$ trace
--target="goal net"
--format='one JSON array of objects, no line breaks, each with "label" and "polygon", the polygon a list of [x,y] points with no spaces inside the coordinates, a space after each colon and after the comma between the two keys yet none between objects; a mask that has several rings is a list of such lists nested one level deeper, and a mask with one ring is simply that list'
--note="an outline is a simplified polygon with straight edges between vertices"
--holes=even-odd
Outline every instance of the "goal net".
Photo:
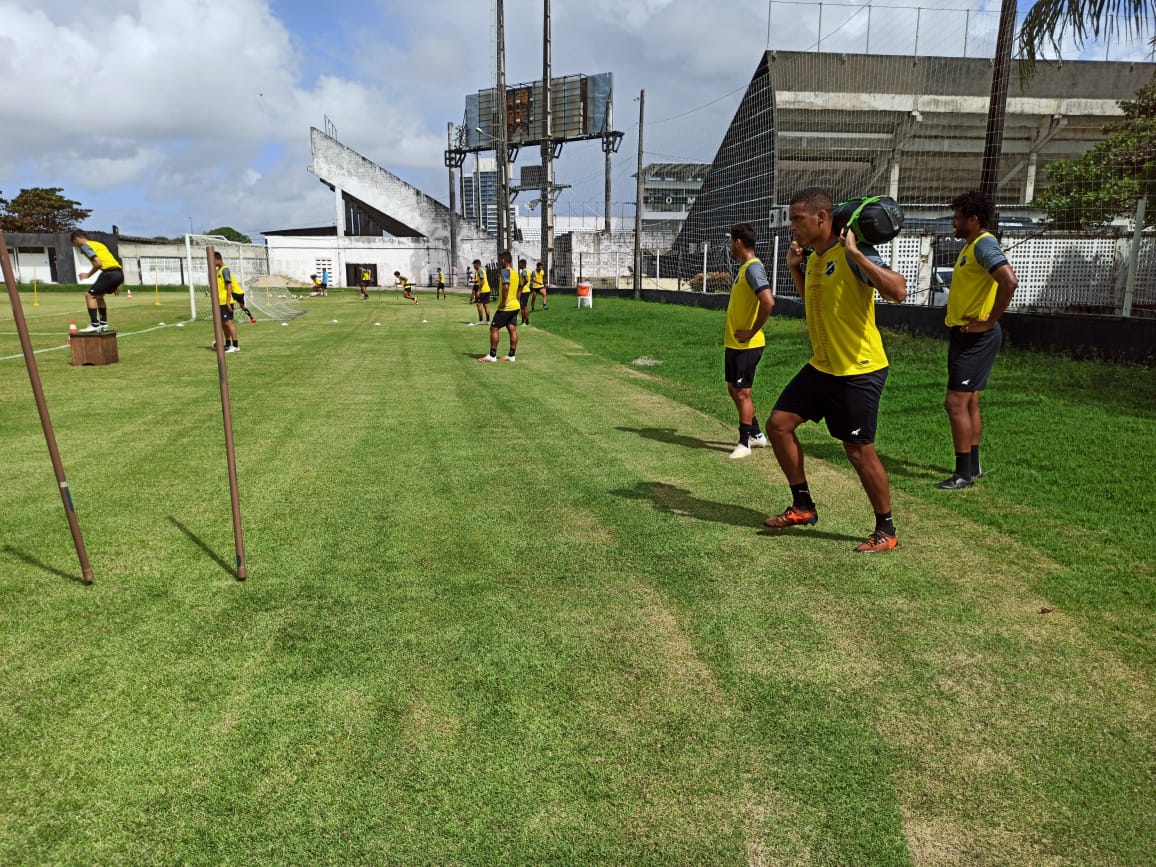
[{"label": "goal net", "polygon": [[221,236],[187,234],[186,238],[187,272],[190,303],[190,319],[211,321],[217,300],[215,270],[209,267],[206,250],[210,246],[221,255],[223,262],[245,292],[245,303],[256,319],[285,320],[295,318],[306,311],[299,301],[304,283],[269,273],[267,249],[264,245],[231,241]]}]

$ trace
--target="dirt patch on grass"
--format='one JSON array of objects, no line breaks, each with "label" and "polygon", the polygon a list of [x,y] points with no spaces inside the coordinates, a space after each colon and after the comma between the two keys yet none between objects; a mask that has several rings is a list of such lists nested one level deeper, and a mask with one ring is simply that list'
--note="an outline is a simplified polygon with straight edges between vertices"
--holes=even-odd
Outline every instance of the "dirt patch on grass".
[{"label": "dirt patch on grass", "polygon": [[608,543],[614,540],[614,530],[607,525],[592,511],[572,506],[554,506],[546,509],[543,518],[545,524],[553,528],[555,533],[560,533],[579,542],[594,543]]},{"label": "dirt patch on grass", "polygon": [[904,830],[914,864],[924,867],[942,867],[962,865],[1015,865],[1031,864],[1035,867],[1044,867],[1068,863],[1063,859],[1041,853],[1038,847],[1015,833],[999,829],[987,829],[978,834],[974,830],[964,828],[947,819],[909,819],[904,820]]}]

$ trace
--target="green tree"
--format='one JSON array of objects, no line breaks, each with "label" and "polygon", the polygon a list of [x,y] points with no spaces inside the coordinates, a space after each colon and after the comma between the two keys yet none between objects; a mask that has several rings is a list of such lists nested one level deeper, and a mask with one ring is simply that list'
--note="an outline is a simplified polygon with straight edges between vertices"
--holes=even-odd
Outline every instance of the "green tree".
[{"label": "green tree", "polygon": [[0,199],[0,227],[7,231],[20,232],[65,232],[75,229],[91,215],[91,210],[80,207],[80,203],[61,196],[62,188],[45,188],[35,187],[21,190],[19,194],[9,201]]},{"label": "green tree", "polygon": [[242,233],[231,227],[225,226],[209,230],[206,234],[220,236],[236,243],[243,243],[247,244],[252,243],[250,237]]},{"label": "green tree", "polygon": [[1077,50],[1081,50],[1088,39],[1111,39],[1120,35],[1142,35],[1156,30],[1156,0],[1036,0],[1027,13],[1020,28],[1018,39],[1019,54],[1031,65],[1038,59],[1043,49],[1050,45],[1058,54],[1062,39],[1070,32]]},{"label": "green tree", "polygon": [[1103,127],[1106,138],[1076,160],[1058,161],[1047,168],[1050,185],[1035,200],[1034,205],[1045,211],[1052,225],[1061,229],[1078,229],[1111,221],[1115,217],[1133,215],[1140,196],[1147,196],[1151,204],[1147,211],[1146,225],[1156,224],[1156,165],[1156,75],[1151,82],[1139,89],[1132,99],[1119,101],[1125,117]]}]

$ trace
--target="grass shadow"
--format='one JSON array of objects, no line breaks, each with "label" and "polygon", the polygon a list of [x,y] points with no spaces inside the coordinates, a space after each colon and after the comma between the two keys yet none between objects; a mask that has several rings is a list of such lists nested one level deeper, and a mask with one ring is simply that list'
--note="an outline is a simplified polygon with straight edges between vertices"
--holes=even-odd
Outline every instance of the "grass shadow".
[{"label": "grass shadow", "polygon": [[87,585],[82,576],[67,572],[44,563],[28,553],[9,545],[4,545],[3,551],[17,559],[46,573]]},{"label": "grass shadow", "polygon": [[612,494],[623,498],[650,502],[661,511],[678,516],[741,527],[761,527],[765,514],[756,510],[731,504],[706,500],[696,497],[687,490],[669,484],[654,482],[639,482],[632,488],[613,490]]},{"label": "grass shadow", "polygon": [[235,576],[235,570],[233,566],[210,548],[207,544],[173,516],[169,515],[168,519],[180,532],[210,558],[220,566],[225,572],[231,576]]},{"label": "grass shadow", "polygon": [[634,433],[644,438],[686,448],[714,450],[728,453],[733,450],[735,444],[716,441],[707,441],[686,435],[678,434],[676,428],[632,428],[618,426],[617,430],[630,433]]}]

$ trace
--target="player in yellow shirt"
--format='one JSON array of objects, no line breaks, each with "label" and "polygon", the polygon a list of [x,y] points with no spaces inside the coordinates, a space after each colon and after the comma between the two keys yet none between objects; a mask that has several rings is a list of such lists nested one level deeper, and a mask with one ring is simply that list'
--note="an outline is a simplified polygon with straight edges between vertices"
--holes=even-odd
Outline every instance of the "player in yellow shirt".
[{"label": "player in yellow shirt", "polygon": [[255,323],[256,319],[246,305],[244,289],[232,274],[229,268],[223,265],[221,254],[215,252],[214,256],[219,270],[223,268],[222,275],[225,284],[229,286],[234,306],[241,309],[250,323]]},{"label": "player in yellow shirt", "polygon": [[489,321],[490,317],[488,306],[491,292],[488,282],[488,276],[480,260],[476,259],[472,263],[474,270],[473,278],[474,282],[474,296],[479,322]]},{"label": "player in yellow shirt", "polygon": [[234,320],[233,303],[234,288],[238,285],[224,264],[220,253],[214,253],[219,306],[223,329],[225,333],[225,352],[239,352],[239,346],[238,337]]},{"label": "player in yellow shirt", "polygon": [[441,267],[437,267],[436,284],[436,291],[435,300],[443,300],[447,297],[446,292],[446,286],[445,275]]},{"label": "player in yellow shirt", "polygon": [[751,223],[732,226],[728,250],[731,257],[740,267],[730,294],[724,331],[724,372],[729,394],[739,413],[739,441],[729,458],[740,459],[749,456],[752,448],[768,445],[756,419],[752,391],[755,373],[766,343],[762,328],[773,309],[774,301],[764,266],[755,255],[756,231]]},{"label": "player in yellow shirt", "polygon": [[521,314],[521,324],[529,325],[529,320],[531,297],[530,285],[526,259],[520,259],[518,272],[519,284],[519,303]]},{"label": "player in yellow shirt", "polygon": [[[876,517],[875,531],[854,550],[860,553],[877,553],[892,550],[898,541],[891,510],[888,476],[874,448],[879,403],[889,364],[874,319],[874,297],[876,289],[886,299],[900,304],[907,298],[905,277],[887,268],[872,246],[857,241],[853,231],[837,232],[832,221],[833,199],[827,190],[806,187],[791,198],[789,215],[793,240],[786,257],[789,270],[804,305],[813,356],[780,395],[767,425],[774,452],[791,488],[793,504],[781,514],[767,519],[765,525],[775,529],[814,524],[819,520],[804,472],[804,453],[794,431],[804,422],[826,419],[827,429],[841,442],[869,498]],[[803,252],[807,246],[813,250],[808,258]]]},{"label": "player in yellow shirt", "polygon": [[538,262],[535,269],[530,275],[529,285],[532,294],[531,299],[531,312],[535,309],[536,298],[540,295],[543,299],[543,309],[548,310],[548,302],[547,290],[544,267],[542,262]]},{"label": "player in yellow shirt", "polygon": [[403,276],[396,270],[394,274],[397,285],[402,289],[405,298],[414,302],[414,304],[418,304],[418,300],[414,296],[412,292],[412,286],[407,277]]},{"label": "player in yellow shirt", "polygon": [[514,362],[518,341],[517,322],[520,309],[519,302],[519,276],[512,266],[512,256],[508,250],[500,255],[502,289],[500,293],[499,306],[491,323],[490,334],[490,352],[477,360],[481,362],[498,362],[497,351],[501,329],[506,328],[509,335],[510,346],[508,354],[500,359],[501,361]]},{"label": "player in yellow shirt", "polygon": [[991,198],[981,192],[969,191],[952,200],[954,235],[967,243],[957,258],[953,272],[945,319],[949,329],[948,378],[945,405],[950,424],[955,453],[955,468],[952,476],[936,485],[941,490],[957,490],[972,486],[974,479],[982,475],[979,452],[982,423],[979,407],[979,394],[984,390],[1002,342],[999,320],[1006,309],[1018,284],[1018,279],[996,238],[987,231],[996,211]]},{"label": "player in yellow shirt", "polygon": [[373,279],[370,271],[366,266],[361,266],[359,270],[359,279],[358,284],[362,300],[369,300],[367,289]]},{"label": "player in yellow shirt", "polygon": [[125,280],[121,264],[105,245],[96,241],[90,241],[83,231],[73,231],[70,236],[72,244],[92,263],[92,268],[86,273],[78,274],[79,279],[85,280],[100,272],[98,279],[86,292],[86,304],[91,324],[80,331],[88,333],[108,330],[108,317],[105,296],[109,294],[118,294],[118,290]]}]

